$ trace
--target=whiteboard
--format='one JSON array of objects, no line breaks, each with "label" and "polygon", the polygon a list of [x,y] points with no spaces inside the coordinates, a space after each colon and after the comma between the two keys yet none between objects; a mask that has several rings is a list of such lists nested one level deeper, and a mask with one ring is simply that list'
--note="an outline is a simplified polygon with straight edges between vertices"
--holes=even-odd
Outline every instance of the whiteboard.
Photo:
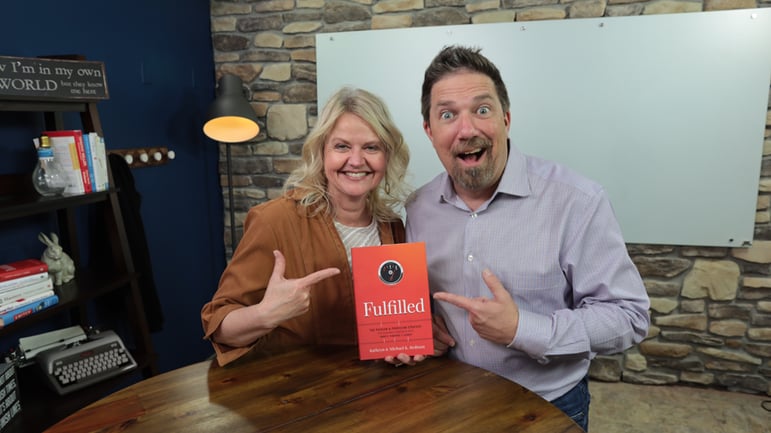
[{"label": "whiteboard", "polygon": [[511,142],[525,153],[558,161],[602,184],[608,193],[627,243],[708,246],[749,246],[753,239],[755,214],[771,74],[771,8],[664,15],[482,24],[317,34],[317,94],[320,107],[342,85],[362,87],[382,97],[411,148],[410,183],[418,188],[444,170],[421,126],[420,95],[424,69],[443,46],[457,43],[477,47],[499,67],[511,97]]}]

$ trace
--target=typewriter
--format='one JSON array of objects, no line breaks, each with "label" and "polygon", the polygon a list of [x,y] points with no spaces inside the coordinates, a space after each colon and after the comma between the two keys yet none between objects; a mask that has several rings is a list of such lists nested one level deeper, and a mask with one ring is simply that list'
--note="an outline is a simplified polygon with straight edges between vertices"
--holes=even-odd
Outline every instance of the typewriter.
[{"label": "typewriter", "polygon": [[[110,330],[86,334],[80,327],[72,327],[33,337],[33,342],[20,340],[20,347],[27,355],[27,359],[33,357],[42,370],[50,387],[60,395],[64,395],[137,368],[137,364],[118,335]],[[23,348],[26,342],[27,349]]]}]

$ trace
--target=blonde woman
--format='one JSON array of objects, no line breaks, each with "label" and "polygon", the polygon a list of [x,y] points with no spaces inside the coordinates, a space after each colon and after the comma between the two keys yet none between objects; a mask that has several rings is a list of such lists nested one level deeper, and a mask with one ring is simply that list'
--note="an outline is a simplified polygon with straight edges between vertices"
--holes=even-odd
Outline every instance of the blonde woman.
[{"label": "blonde woman", "polygon": [[205,337],[212,342],[220,365],[226,364],[242,356],[254,347],[272,348],[311,344],[357,345],[353,283],[350,264],[350,249],[354,247],[405,242],[404,226],[396,208],[402,204],[408,192],[405,177],[409,159],[408,148],[381,98],[361,89],[343,88],[333,95],[323,109],[316,125],[304,143],[301,166],[289,176],[283,196],[251,208],[244,223],[244,235],[220,280],[219,286],[211,301],[204,305],[201,314]]}]

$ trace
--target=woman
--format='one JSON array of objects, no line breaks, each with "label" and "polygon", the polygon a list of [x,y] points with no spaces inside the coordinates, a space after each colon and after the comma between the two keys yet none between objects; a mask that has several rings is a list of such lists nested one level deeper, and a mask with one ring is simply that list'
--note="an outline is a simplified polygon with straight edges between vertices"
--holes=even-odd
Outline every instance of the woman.
[{"label": "woman", "polygon": [[342,88],[330,98],[304,145],[301,166],[292,173],[286,182],[283,196],[251,208],[244,223],[244,236],[222,276],[217,291],[201,312],[205,337],[212,342],[220,366],[233,361],[255,347],[272,348],[306,344],[357,344],[353,283],[350,264],[350,248],[404,242],[404,226],[396,210],[408,193],[404,180],[409,159],[408,147],[381,99],[362,89]]}]

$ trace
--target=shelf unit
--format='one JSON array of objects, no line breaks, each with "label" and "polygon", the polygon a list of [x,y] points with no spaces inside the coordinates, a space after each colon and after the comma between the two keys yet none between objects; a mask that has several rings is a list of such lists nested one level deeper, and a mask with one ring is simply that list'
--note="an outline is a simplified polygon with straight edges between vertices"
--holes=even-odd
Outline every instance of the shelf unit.
[{"label": "shelf unit", "polygon": [[[158,374],[157,360],[144,311],[138,277],[133,261],[121,211],[118,192],[113,186],[112,174],[108,163],[108,174],[111,188],[107,191],[64,197],[40,197],[31,186],[30,174],[0,174],[0,222],[55,214],[61,245],[76,263],[76,276],[71,282],[55,288],[60,299],[58,304],[0,328],[0,339],[9,340],[20,331],[53,318],[63,316],[72,324],[89,326],[89,310],[97,299],[107,296],[120,296],[125,303],[126,317],[131,335],[121,335],[128,344],[127,337],[133,343],[132,354],[139,365],[138,370],[61,397],[46,387],[37,365],[17,369],[22,410],[3,432],[41,431],[68,415],[110,393],[139,379]],[[83,131],[103,134],[95,102],[9,100],[7,96],[0,96],[0,112],[19,111],[31,111],[44,113],[45,129],[64,129],[62,113],[79,112]],[[102,223],[89,225],[87,237],[97,236],[108,241],[111,258],[110,267],[84,267],[79,240],[77,210],[90,207],[96,215],[104,218]]]}]

